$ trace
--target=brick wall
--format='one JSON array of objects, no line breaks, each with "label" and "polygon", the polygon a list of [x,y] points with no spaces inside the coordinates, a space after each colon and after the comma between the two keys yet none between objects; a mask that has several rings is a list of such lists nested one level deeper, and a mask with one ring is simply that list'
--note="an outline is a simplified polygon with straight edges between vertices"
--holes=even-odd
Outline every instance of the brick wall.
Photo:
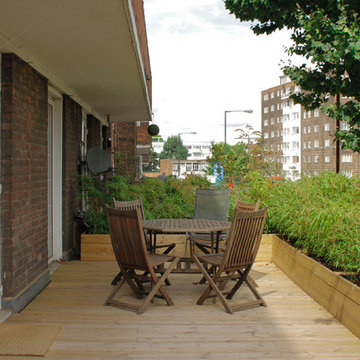
[{"label": "brick wall", "polygon": [[87,140],[87,144],[88,150],[93,147],[102,147],[100,133],[100,129],[101,125],[98,119],[97,119],[92,115],[88,115],[87,120],[87,127],[88,131]]},{"label": "brick wall", "polygon": [[2,54],[2,94],[1,151],[2,155],[1,166],[1,180],[2,186],[1,205],[1,218],[3,250],[3,284],[5,297],[15,297],[22,290],[44,272],[48,267],[47,230],[47,106],[48,101],[47,80],[30,66],[13,54]]},{"label": "brick wall", "polygon": [[136,131],[137,131],[135,122],[123,122],[119,123],[115,123],[113,127],[112,142],[113,151],[115,155],[115,159],[118,155],[118,161],[115,160],[115,169],[117,173],[134,177],[136,176],[136,167],[137,163],[136,158]]},{"label": "brick wall", "polygon": [[63,96],[63,252],[66,253],[73,247],[73,218],[76,212],[79,208],[79,201],[76,200],[77,192],[76,187],[75,189],[73,178],[78,172],[77,164],[80,159],[81,124],[82,122],[82,110],[81,106],[71,99],[68,95]]}]

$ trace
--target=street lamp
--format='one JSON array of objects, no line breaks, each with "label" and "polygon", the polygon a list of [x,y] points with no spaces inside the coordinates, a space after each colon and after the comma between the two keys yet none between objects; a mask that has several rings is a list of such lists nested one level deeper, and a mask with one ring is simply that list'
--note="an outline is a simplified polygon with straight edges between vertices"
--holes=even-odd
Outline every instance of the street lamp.
[{"label": "street lamp", "polygon": [[226,148],[226,144],[227,136],[226,138],[227,124],[227,114],[229,113],[236,112],[253,113],[253,110],[251,109],[247,110],[225,110],[224,115],[224,148],[225,156],[227,152]]},{"label": "street lamp", "polygon": [[180,135],[187,134],[194,134],[194,135],[198,133],[195,132],[180,132],[182,133],[178,133],[178,178],[180,178]]}]

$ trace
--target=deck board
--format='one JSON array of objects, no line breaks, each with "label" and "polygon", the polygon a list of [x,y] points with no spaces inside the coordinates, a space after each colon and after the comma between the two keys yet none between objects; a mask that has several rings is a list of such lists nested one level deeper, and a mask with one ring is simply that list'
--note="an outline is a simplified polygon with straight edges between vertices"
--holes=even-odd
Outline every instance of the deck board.
[{"label": "deck board", "polygon": [[[197,298],[201,293],[205,285],[193,285],[199,278],[200,274],[171,274],[170,279],[172,286],[166,288],[176,304],[170,308],[159,298],[147,307],[144,314],[140,315],[124,310],[103,305],[104,301],[111,290],[110,282],[117,271],[116,265],[110,262],[90,263],[73,261],[63,265],[52,275],[52,281],[46,289],[19,314],[14,314],[6,321],[10,323],[36,323],[61,325],[62,329],[44,359],[129,359],[133,360],[148,359],[230,359],[331,359],[360,359],[360,340],[336,320],[325,310],[308,296],[271,263],[255,263],[252,275],[259,285],[259,289],[268,306],[246,310],[230,315],[225,312],[219,301],[214,305],[209,299],[202,307],[195,304]],[[245,287],[237,296],[247,297],[248,292]],[[0,356],[0,360],[9,358]]]}]

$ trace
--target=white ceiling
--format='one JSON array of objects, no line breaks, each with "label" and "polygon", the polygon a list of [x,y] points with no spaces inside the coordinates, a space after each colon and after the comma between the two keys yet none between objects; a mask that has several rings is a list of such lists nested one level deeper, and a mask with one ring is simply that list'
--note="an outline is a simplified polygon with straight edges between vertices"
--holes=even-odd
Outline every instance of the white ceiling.
[{"label": "white ceiling", "polygon": [[0,0],[0,52],[14,52],[49,79],[50,84],[62,92],[70,95],[86,109],[105,121],[109,114],[112,121],[151,121],[151,112],[144,71],[142,64],[133,15],[129,4],[131,0]]}]

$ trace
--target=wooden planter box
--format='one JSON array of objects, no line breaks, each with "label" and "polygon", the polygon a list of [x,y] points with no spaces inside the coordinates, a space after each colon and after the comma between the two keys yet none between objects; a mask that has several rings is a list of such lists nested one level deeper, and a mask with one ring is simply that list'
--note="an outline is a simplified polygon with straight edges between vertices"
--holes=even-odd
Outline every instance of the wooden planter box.
[{"label": "wooden planter box", "polygon": [[272,260],[284,273],[310,296],[332,314],[338,320],[358,337],[360,338],[360,288],[322,265],[304,254],[303,252],[294,248],[275,235],[273,238],[273,245]]},{"label": "wooden planter box", "polygon": [[[115,261],[115,259],[111,243],[110,236],[107,234],[81,234],[81,261]],[[176,246],[170,254],[183,257],[185,252],[185,235],[157,235],[157,244],[175,242]],[[264,234],[256,261],[271,261],[273,235]]]}]

